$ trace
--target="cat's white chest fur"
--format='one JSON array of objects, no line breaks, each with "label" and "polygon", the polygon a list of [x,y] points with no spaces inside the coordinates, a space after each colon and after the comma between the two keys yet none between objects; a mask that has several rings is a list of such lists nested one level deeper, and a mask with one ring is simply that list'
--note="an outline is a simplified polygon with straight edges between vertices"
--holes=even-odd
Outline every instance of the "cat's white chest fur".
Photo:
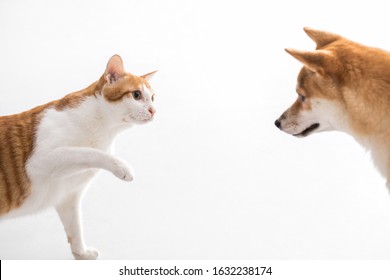
[{"label": "cat's white chest fur", "polygon": [[114,131],[102,120],[104,112],[99,112],[99,100],[95,97],[89,97],[77,107],[61,111],[51,108],[46,110],[36,129],[36,137],[34,151],[26,165],[26,170],[31,182],[31,194],[22,206],[9,213],[9,216],[15,216],[38,211],[46,208],[53,207],[73,193],[82,192],[89,182],[97,173],[99,169],[91,168],[85,163],[85,168],[81,169],[77,166],[65,163],[69,161],[81,162],[86,155],[83,153],[72,153],[71,160],[63,147],[79,147],[92,148],[110,154],[111,147],[115,136],[121,130]]}]

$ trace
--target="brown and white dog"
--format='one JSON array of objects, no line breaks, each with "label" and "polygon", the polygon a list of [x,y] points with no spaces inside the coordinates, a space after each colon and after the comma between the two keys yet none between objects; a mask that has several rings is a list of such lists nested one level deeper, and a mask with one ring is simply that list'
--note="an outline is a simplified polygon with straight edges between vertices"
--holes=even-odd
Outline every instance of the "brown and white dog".
[{"label": "brown and white dog", "polygon": [[316,132],[334,130],[343,131],[353,136],[358,142],[371,151],[375,163],[382,175],[386,177],[388,187],[390,187],[390,53],[380,49],[365,46],[351,41],[338,35],[309,28],[304,28],[305,33],[317,44],[315,51],[304,51],[292,49],[285,49],[288,53],[301,62],[303,66],[298,76],[296,89],[298,96],[297,100],[275,121],[275,125],[281,130],[296,137],[304,137]]}]

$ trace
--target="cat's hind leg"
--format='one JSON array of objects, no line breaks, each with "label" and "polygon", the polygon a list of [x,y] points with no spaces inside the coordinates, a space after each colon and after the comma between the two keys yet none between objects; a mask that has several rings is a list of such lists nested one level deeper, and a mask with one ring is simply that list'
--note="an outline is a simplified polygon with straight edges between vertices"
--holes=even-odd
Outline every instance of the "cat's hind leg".
[{"label": "cat's hind leg", "polygon": [[79,260],[95,260],[99,256],[99,252],[96,249],[87,247],[84,242],[81,212],[81,203],[82,192],[72,194],[63,202],[55,207],[64,227],[68,240],[70,244],[71,250],[74,257]]}]

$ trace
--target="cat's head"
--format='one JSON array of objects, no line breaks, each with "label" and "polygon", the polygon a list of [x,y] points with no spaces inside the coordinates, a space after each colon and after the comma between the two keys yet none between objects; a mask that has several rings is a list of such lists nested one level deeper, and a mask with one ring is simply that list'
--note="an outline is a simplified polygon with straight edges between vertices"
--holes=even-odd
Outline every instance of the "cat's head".
[{"label": "cat's head", "polygon": [[112,116],[119,118],[119,121],[123,123],[136,124],[143,124],[152,120],[156,111],[154,104],[154,92],[150,86],[149,81],[156,71],[140,76],[133,75],[129,73],[125,72],[122,60],[119,55],[114,55],[109,60],[104,74],[101,80],[103,84],[100,92],[107,104],[108,102]]}]

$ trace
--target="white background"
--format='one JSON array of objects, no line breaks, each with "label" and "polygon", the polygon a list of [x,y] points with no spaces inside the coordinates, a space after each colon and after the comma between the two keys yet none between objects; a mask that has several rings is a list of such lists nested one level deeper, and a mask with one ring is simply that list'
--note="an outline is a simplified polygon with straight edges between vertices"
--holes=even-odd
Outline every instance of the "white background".
[{"label": "white background", "polygon": [[[1,0],[0,8],[0,115],[17,113],[61,97],[68,93],[84,88],[100,77],[109,58],[115,53],[121,54],[128,72],[140,75],[155,70],[160,70],[151,83],[157,94],[156,102],[157,114],[153,123],[127,131],[119,136],[116,142],[116,154],[130,163],[136,171],[136,181],[126,184],[103,170],[93,182],[83,202],[86,242],[100,250],[102,259],[390,259],[390,198],[383,179],[374,168],[369,155],[349,136],[338,132],[317,134],[305,139],[296,139],[277,130],[272,122],[295,100],[295,80],[301,65],[283,50],[287,47],[314,50],[314,43],[302,32],[304,26],[331,31],[365,44],[390,50],[390,43],[388,10],[383,1],[235,1],[118,1],[43,1]],[[62,226],[54,211],[50,210],[42,214],[0,222],[0,259],[72,259]]]}]

